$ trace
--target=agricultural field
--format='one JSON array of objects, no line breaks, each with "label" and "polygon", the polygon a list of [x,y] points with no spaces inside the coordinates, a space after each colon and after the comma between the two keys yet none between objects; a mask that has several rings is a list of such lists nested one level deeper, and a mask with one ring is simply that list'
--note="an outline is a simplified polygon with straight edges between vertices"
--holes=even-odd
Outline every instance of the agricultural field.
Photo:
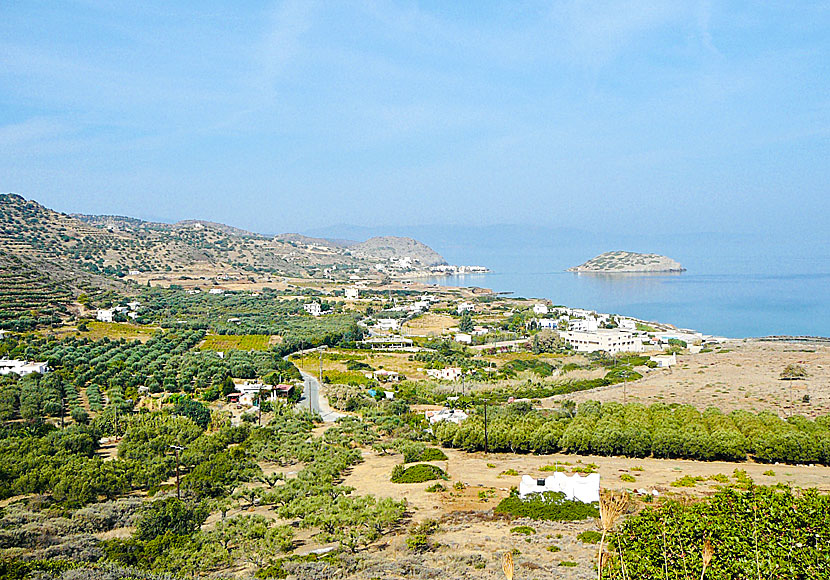
[{"label": "agricultural field", "polygon": [[272,343],[272,337],[268,335],[208,335],[198,347],[202,350],[224,351],[237,350],[255,350],[262,351],[267,350]]},{"label": "agricultural field", "polygon": [[419,336],[439,336],[447,333],[449,329],[458,326],[458,319],[446,314],[438,314],[428,313],[407,322],[403,325],[404,332],[408,335]]}]

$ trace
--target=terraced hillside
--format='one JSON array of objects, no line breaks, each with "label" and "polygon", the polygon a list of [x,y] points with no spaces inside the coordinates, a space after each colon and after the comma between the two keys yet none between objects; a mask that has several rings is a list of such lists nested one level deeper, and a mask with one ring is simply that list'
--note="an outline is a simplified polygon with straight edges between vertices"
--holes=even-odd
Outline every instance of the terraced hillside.
[{"label": "terraced hillside", "polygon": [[8,329],[13,328],[17,329],[21,318],[28,318],[28,323],[24,321],[24,326],[30,325],[41,319],[49,319],[66,311],[66,306],[72,299],[72,293],[69,287],[55,280],[24,260],[0,250],[0,328]]},{"label": "terraced hillside", "polygon": [[132,272],[222,272],[232,269],[251,272],[269,272],[292,276],[326,276],[346,278],[349,274],[373,272],[376,263],[391,263],[397,258],[410,257],[417,266],[443,262],[443,258],[428,247],[414,240],[392,237],[371,239],[361,244],[327,243],[295,235],[268,237],[218,223],[192,220],[172,224],[154,223],[128,217],[71,215],[56,212],[15,194],[0,194],[0,246],[12,254],[28,258],[58,262],[64,269],[120,278]]}]

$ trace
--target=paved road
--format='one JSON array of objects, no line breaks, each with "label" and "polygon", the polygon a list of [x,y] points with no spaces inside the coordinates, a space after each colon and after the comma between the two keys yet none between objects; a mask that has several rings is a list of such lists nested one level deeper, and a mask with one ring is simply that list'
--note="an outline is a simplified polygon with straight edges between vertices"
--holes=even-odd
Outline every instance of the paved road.
[{"label": "paved road", "polygon": [[324,422],[333,422],[344,415],[333,410],[329,405],[325,397],[320,398],[321,385],[316,377],[308,373],[301,371],[304,381],[303,395],[301,399],[297,404],[297,409],[306,409],[320,414]]}]

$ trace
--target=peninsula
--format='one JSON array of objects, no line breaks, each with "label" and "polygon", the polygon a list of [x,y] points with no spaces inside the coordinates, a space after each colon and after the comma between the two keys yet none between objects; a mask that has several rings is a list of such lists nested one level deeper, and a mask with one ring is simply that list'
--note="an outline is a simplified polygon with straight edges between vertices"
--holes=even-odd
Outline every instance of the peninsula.
[{"label": "peninsula", "polygon": [[578,266],[570,268],[567,271],[578,272],[619,273],[650,272],[681,272],[685,270],[680,263],[670,258],[656,254],[647,254],[622,251],[614,251],[604,253]]}]

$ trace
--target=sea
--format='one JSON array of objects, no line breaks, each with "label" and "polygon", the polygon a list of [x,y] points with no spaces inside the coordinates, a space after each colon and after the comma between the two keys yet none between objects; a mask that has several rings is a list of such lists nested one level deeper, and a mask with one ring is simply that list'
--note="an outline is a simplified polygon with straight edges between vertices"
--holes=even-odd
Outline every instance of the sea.
[{"label": "sea", "polygon": [[[420,226],[370,229],[345,226],[323,233],[351,239],[365,239],[371,235],[401,235],[413,237],[435,249],[451,264],[488,266],[492,273],[432,278],[421,281],[450,286],[478,286],[517,297],[550,299],[554,304],[588,309],[666,323],[716,336],[735,338],[788,335],[830,337],[830,227],[827,232],[693,233],[654,234],[646,232],[620,233],[593,232],[567,227],[538,227],[518,225],[462,226]],[[687,269],[684,273],[603,275],[566,272],[569,267],[576,266],[601,253],[613,250],[663,254],[680,262]]]},{"label": "sea", "polygon": [[[643,320],[663,322],[713,335],[735,338],[781,335],[830,336],[830,253],[827,245],[805,252],[791,246],[777,245],[758,239],[714,245],[709,241],[663,244],[660,252],[681,262],[687,271],[679,273],[601,274],[566,272],[567,268],[586,261],[596,255],[575,245],[554,247],[516,246],[506,243],[496,247],[466,246],[447,247],[444,255],[451,263],[485,265],[493,273],[433,278],[426,282],[454,286],[479,286],[518,297],[549,299],[555,304],[635,317]],[[647,244],[630,244],[640,248],[632,251],[650,251]]]}]

